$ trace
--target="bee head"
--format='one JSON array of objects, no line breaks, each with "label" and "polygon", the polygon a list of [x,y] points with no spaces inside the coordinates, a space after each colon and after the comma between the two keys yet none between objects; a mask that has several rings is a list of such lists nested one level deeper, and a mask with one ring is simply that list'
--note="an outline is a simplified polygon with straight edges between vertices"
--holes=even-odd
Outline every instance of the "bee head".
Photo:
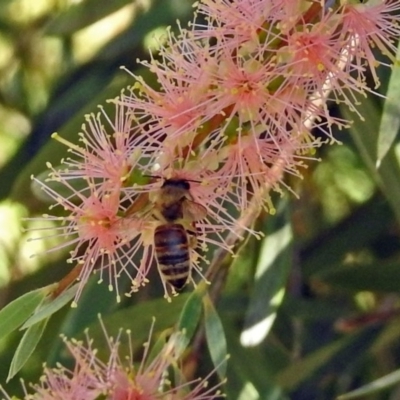
[{"label": "bee head", "polygon": [[190,184],[188,180],[182,179],[165,179],[161,187],[162,189],[169,188],[182,189],[186,191],[190,190]]}]

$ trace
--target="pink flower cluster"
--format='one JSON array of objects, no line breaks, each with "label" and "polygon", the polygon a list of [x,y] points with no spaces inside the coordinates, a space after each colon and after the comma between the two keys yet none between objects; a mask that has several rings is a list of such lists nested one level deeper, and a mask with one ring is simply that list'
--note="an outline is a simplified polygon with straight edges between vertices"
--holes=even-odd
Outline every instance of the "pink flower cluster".
[{"label": "pink flower cluster", "polygon": [[163,182],[171,178],[190,181],[190,199],[207,208],[207,216],[194,224],[200,247],[190,249],[192,266],[199,272],[203,256],[209,245],[228,248],[224,234],[236,230],[238,217],[246,211],[250,203],[274,212],[268,190],[282,191],[284,174],[301,176],[301,169],[322,141],[313,137],[311,129],[318,128],[333,142],[332,126],[343,127],[350,123],[328,115],[327,102],[345,103],[354,110],[353,93],[371,92],[367,85],[366,75],[370,70],[377,86],[379,82],[375,70],[379,63],[371,49],[375,47],[393,62],[396,49],[394,41],[399,37],[400,2],[396,0],[378,0],[364,4],[353,1],[257,0],[202,0],[198,5],[196,17],[188,30],[180,29],[178,36],[167,30],[167,37],[158,54],[142,64],[154,73],[160,88],[156,90],[135,74],[135,84],[110,102],[115,104],[115,118],[111,119],[102,108],[98,115],[89,115],[81,133],[79,146],[56,137],[70,148],[71,157],[64,160],[62,168],[52,168],[47,182],[36,181],[61,209],[45,218],[63,222],[58,234],[64,238],[62,246],[73,245],[69,262],[82,266],[77,300],[86,281],[94,270],[99,271],[101,281],[106,273],[110,289],[115,289],[119,300],[118,278],[123,272],[131,278],[133,292],[146,283],[148,271],[155,259],[154,228],[163,222],[154,217],[153,208]]},{"label": "pink flower cluster", "polygon": [[[64,339],[65,344],[74,362],[73,370],[60,365],[55,368],[46,367],[39,383],[31,386],[32,395],[24,384],[25,400],[93,400],[97,399],[114,400],[210,400],[220,398],[221,394],[219,388],[224,382],[219,383],[214,386],[208,386],[208,379],[215,374],[215,369],[206,378],[186,381],[180,368],[181,357],[186,339],[183,334],[175,332],[151,360],[149,357],[149,349],[152,330],[150,332],[149,341],[144,344],[144,355],[137,367],[132,356],[134,352],[130,330],[124,339],[120,330],[118,336],[115,340],[107,334],[104,325],[102,325],[107,343],[108,360],[104,363],[98,356],[98,350],[93,346],[93,342],[86,331],[86,342]],[[0,390],[7,400],[17,399],[10,397],[0,385]],[[120,357],[122,346],[130,356]]]}]

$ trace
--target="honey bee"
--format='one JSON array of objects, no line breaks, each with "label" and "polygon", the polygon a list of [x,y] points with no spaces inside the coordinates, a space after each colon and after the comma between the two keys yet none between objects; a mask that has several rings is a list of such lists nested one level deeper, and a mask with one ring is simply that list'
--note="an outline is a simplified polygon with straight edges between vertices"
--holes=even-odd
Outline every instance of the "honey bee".
[{"label": "honey bee", "polygon": [[173,290],[181,291],[191,277],[191,266],[190,249],[195,247],[196,243],[196,235],[194,222],[205,218],[208,210],[203,206],[193,201],[190,191],[190,181],[183,179],[165,179],[155,199],[154,204],[153,215],[162,223],[156,227],[154,234],[154,243],[159,272],[163,280],[172,286]]}]

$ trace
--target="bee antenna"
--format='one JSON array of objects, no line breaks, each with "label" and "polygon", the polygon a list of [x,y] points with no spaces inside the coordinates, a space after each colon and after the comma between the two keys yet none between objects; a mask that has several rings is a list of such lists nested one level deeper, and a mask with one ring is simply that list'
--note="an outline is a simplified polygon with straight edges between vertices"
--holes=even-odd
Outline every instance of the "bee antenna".
[{"label": "bee antenna", "polygon": [[[146,174],[141,176],[146,177],[147,177],[155,179],[164,179],[166,181],[170,180],[158,175],[148,175]],[[175,180],[180,180],[188,182],[200,183],[202,182],[198,180],[184,179],[175,178]]]},{"label": "bee antenna", "polygon": [[142,175],[143,177],[147,177],[155,179],[162,179],[162,177],[158,175]]},{"label": "bee antenna", "polygon": [[194,180],[184,179],[188,182],[191,182],[200,183],[202,182],[198,180]]}]

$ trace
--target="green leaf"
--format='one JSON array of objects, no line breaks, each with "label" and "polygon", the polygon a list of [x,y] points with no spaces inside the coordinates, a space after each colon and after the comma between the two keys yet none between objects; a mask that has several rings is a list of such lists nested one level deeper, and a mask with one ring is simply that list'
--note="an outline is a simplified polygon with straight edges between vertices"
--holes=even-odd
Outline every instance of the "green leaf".
[{"label": "green leaf", "polygon": [[339,303],[332,302],[332,298],[328,297],[324,299],[319,298],[318,301],[308,298],[300,297],[294,293],[287,293],[284,301],[282,305],[282,312],[289,316],[295,316],[300,320],[307,324],[317,321],[323,321],[330,322],[343,317],[344,312],[342,303],[338,302]]},{"label": "green leaf", "polygon": [[398,132],[400,125],[400,48],[400,44],[399,42],[397,53],[397,62],[392,67],[392,71],[387,92],[387,97],[385,102],[380,124],[379,130],[377,152],[377,167],[379,167],[383,159],[386,155],[393,144]]},{"label": "green leaf", "polygon": [[284,395],[281,388],[273,381],[273,376],[280,370],[291,362],[286,351],[276,344],[270,345],[266,342],[261,346],[246,348],[240,345],[238,338],[236,326],[228,318],[223,318],[223,324],[225,329],[230,355],[231,356],[228,367],[228,375],[227,386],[228,398],[244,400],[259,400],[263,399],[268,400],[288,400]]},{"label": "green leaf", "polygon": [[180,315],[179,320],[177,326],[177,330],[184,332],[188,341],[192,338],[193,334],[194,334],[200,319],[202,308],[202,300],[204,295],[203,286],[201,283],[196,290],[190,295],[186,302]]},{"label": "green leaf", "polygon": [[28,328],[24,334],[18,346],[11,363],[7,379],[7,383],[11,379],[18,373],[28,360],[32,354],[36,347],[39,342],[45,328],[48,320],[43,320],[38,323]]},{"label": "green leaf", "polygon": [[206,339],[211,358],[221,380],[224,380],[226,376],[227,362],[227,345],[223,326],[218,314],[209,296],[207,294],[203,299],[205,326]]},{"label": "green leaf", "polygon": [[[393,148],[389,150],[385,158],[381,163],[378,171],[376,168],[376,149],[378,137],[380,114],[380,109],[371,97],[372,96],[364,97],[359,95],[355,95],[360,104],[359,108],[366,120],[361,122],[357,117],[349,131],[358,149],[363,160],[375,181],[380,188],[390,204],[396,216],[398,222],[400,222],[400,184],[399,186],[400,168],[399,163]],[[354,116],[347,107],[341,105],[340,109],[345,119],[351,120]]]},{"label": "green leaf", "polygon": [[[154,344],[151,348],[150,352],[149,352],[145,361],[145,368],[149,367],[155,358],[156,359],[162,351],[173,331],[171,328],[168,328],[163,331],[159,334],[158,338]],[[153,321],[154,325],[156,323],[155,319],[154,317]],[[146,346],[150,346],[150,343],[146,343]]]},{"label": "green leaf", "polygon": [[[106,17],[127,5],[133,5],[134,9],[125,11],[130,12],[137,18],[134,22],[135,26],[146,26],[145,32],[149,32],[146,23],[143,25],[144,20],[150,21],[154,27],[167,23],[172,23],[177,17],[181,20],[191,12],[191,2],[178,0],[166,2],[163,0],[153,0],[148,3],[149,9],[142,13],[143,7],[138,7],[139,2],[130,0],[117,0],[102,2],[100,7],[98,0],[86,0],[70,8],[65,12],[58,15],[46,26],[45,33],[51,35],[70,35],[81,29],[86,27]],[[135,36],[142,37],[143,33],[141,29],[138,30]]]},{"label": "green leaf", "polygon": [[[374,342],[368,350],[371,355],[378,357],[383,354],[392,346],[396,346],[399,338],[400,324],[400,318],[390,318],[386,320],[382,327],[382,329]],[[393,311],[396,312],[396,310]]]},{"label": "green leaf", "polygon": [[0,340],[16,329],[28,319],[43,300],[47,293],[46,288],[41,288],[27,293],[18,298],[7,305],[0,311],[0,324],[1,328],[0,333]]},{"label": "green leaf", "polygon": [[68,8],[66,12],[61,13],[50,22],[46,28],[45,33],[52,35],[69,35],[87,26],[92,24],[118,10],[124,6],[133,3],[131,0],[117,0],[102,2],[100,7],[98,0],[86,0]]},{"label": "green leaf", "polygon": [[337,400],[347,400],[354,399],[366,396],[382,391],[392,386],[396,385],[400,383],[400,369],[391,373],[372,382],[357,389],[348,393],[337,397]]},{"label": "green leaf", "polygon": [[53,314],[59,310],[71,300],[75,295],[79,286],[78,283],[67,290],[63,292],[60,296],[53,300],[42,305],[24,324],[20,329],[25,329],[39,322],[44,319],[49,318]]},{"label": "green leaf", "polygon": [[393,223],[393,212],[389,206],[379,194],[365,204],[357,209],[347,218],[338,224],[326,231],[321,233],[310,243],[305,248],[302,252],[301,257],[303,261],[302,266],[302,271],[307,277],[324,269],[329,269],[341,263],[348,253],[361,250],[369,245],[387,232],[388,227]]},{"label": "green leaf", "polygon": [[334,355],[354,341],[354,337],[348,336],[335,341],[317,350],[299,361],[291,363],[289,366],[277,374],[276,379],[276,383],[280,385],[284,389],[289,390],[293,390],[301,383],[312,376],[315,372],[329,361]]},{"label": "green leaf", "polygon": [[255,278],[255,282],[245,320],[245,328],[241,335],[241,343],[245,346],[254,346],[262,342],[268,334],[275,320],[278,309],[282,303],[284,297],[287,278],[291,267],[292,251],[291,252],[292,232],[290,223],[287,216],[287,202],[281,201],[278,208],[278,214],[273,218],[267,218],[267,225],[265,229],[266,236],[262,243],[256,267]]},{"label": "green leaf", "polygon": [[400,262],[377,262],[372,264],[362,265],[346,266],[338,265],[313,275],[313,279],[321,280],[330,285],[336,286],[342,289],[349,289],[355,291],[361,291],[365,290],[389,292],[400,292]]}]

